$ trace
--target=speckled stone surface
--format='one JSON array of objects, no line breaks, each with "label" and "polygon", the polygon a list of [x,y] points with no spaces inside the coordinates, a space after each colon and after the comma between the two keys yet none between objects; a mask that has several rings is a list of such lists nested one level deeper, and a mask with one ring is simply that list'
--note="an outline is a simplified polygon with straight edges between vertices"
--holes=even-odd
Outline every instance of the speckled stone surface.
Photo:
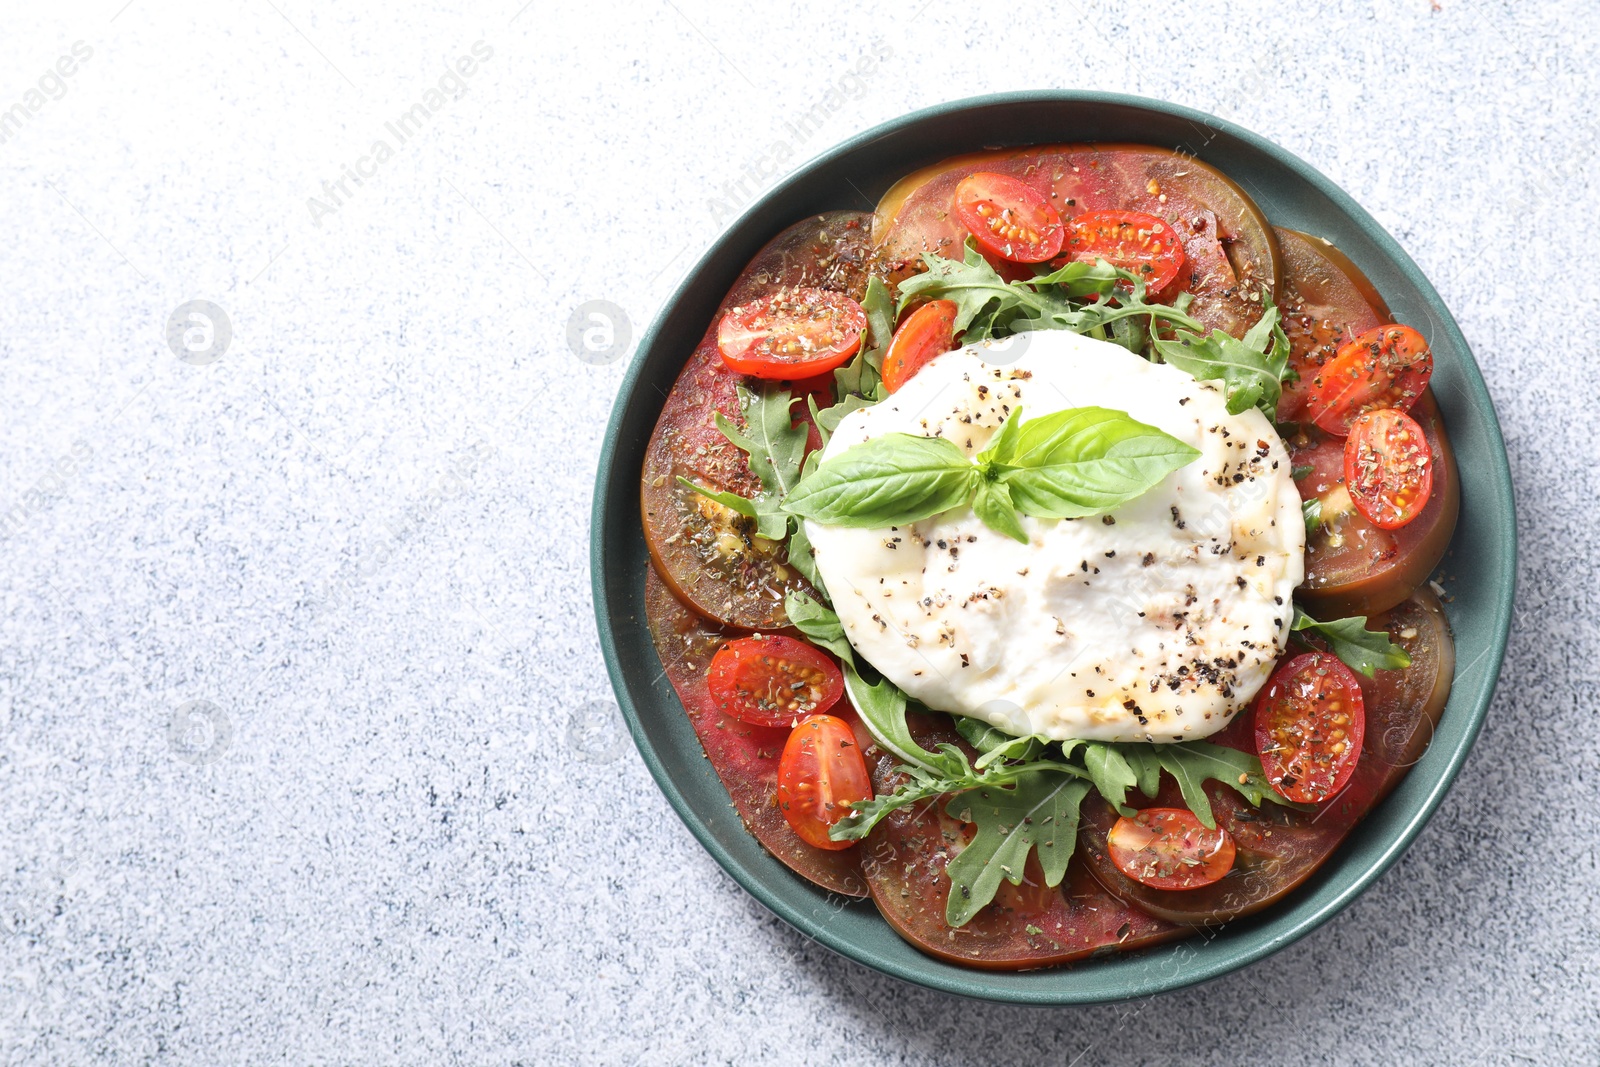
[{"label": "speckled stone surface", "polygon": [[[102,0],[9,6],[0,43],[0,905],[0,1055],[14,1063],[1002,1063],[1559,1064],[1600,1062],[1600,686],[1596,274],[1582,265],[1594,227],[1598,19],[1585,5],[1407,0],[1354,5],[1064,5],[1004,19],[947,1],[721,9],[696,0],[566,5],[508,0],[445,13],[416,1],[328,8],[298,0],[205,6]],[[572,309],[596,299],[621,307],[634,335],[753,186],[868,125],[946,98],[1035,86],[1100,88],[1163,97],[1229,117],[1312,161],[1376,215],[1433,279],[1477,352],[1502,418],[1517,486],[1522,547],[1518,617],[1497,701],[1465,773],[1417,844],[1355,907],[1276,957],[1203,988],[1117,1008],[1041,1012],[965,1003],[901,985],[829,955],[774,919],[722,874],[670,811],[620,730],[591,622],[586,533],[593,458],[625,362],[580,361],[566,337]],[[221,308],[221,318],[168,320],[196,299]],[[820,107],[814,132],[792,120]]]}]

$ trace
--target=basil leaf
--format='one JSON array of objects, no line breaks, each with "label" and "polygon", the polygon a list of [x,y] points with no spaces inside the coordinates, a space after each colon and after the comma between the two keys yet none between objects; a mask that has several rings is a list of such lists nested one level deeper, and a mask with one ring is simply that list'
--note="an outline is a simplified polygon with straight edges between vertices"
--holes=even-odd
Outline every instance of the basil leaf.
[{"label": "basil leaf", "polygon": [[1199,457],[1199,451],[1154,427],[1139,422],[1124,413],[1096,407],[1069,409],[1023,423],[1010,469],[1000,475],[1018,511],[1041,518],[1075,518],[1104,513],[1144,493],[1171,473]]},{"label": "basil leaf", "polygon": [[975,516],[991,529],[1022,544],[1029,544],[1029,538],[1021,525],[1009,488],[1003,482],[980,479],[972,505]]},{"label": "basil leaf", "polygon": [[991,439],[988,447],[974,458],[980,463],[1010,463],[1016,452],[1016,444],[1021,432],[1021,418],[1022,406],[1012,409],[999,429]]},{"label": "basil leaf", "polygon": [[1292,631],[1313,633],[1326,641],[1330,651],[1348,666],[1368,677],[1373,677],[1376,669],[1392,670],[1410,667],[1411,656],[1402,646],[1395,644],[1386,632],[1366,630],[1367,617],[1360,616],[1319,623],[1295,605]]},{"label": "basil leaf", "polygon": [[905,434],[888,434],[852,447],[839,456],[822,462],[813,475],[804,479],[783,498],[783,511],[830,525],[861,528],[879,528],[910,523],[968,504],[979,472],[958,446],[948,440]]}]

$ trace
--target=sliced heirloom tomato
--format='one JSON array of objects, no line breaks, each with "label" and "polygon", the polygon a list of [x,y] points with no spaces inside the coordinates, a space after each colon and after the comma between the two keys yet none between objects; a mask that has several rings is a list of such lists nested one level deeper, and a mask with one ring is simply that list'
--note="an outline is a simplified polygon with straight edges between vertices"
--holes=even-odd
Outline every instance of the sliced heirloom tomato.
[{"label": "sliced heirloom tomato", "polygon": [[1432,490],[1432,455],[1421,427],[1408,414],[1392,409],[1382,409],[1360,415],[1353,423],[1344,450],[1344,472],[1346,488],[1357,509],[1373,524],[1385,530],[1400,529],[1416,519],[1427,503]]},{"label": "sliced heirloom tomato", "polygon": [[1358,336],[1393,320],[1388,307],[1369,280],[1346,256],[1326,240],[1296,231],[1274,228],[1283,264],[1283,285],[1280,304],[1283,326],[1291,346],[1288,364],[1296,375],[1283,383],[1277,418],[1282,423],[1298,418],[1320,369],[1337,355],[1338,350]]},{"label": "sliced heirloom tomato", "polygon": [[[715,422],[719,414],[739,424],[742,418],[737,389],[746,380],[725,364],[716,345],[720,312],[684,367],[664,404],[647,448],[641,476],[641,506],[645,536],[655,569],[679,599],[707,618],[747,630],[775,630],[789,624],[782,607],[787,591],[812,592],[802,576],[788,563],[783,546],[755,536],[753,521],[681,484],[679,479],[748,497],[761,488],[742,451],[729,442]],[[724,299],[721,310],[750,304],[781,289],[825,289],[858,298],[865,292],[868,248],[867,216],[858,212],[835,212],[813,217],[788,228],[754,256]],[[796,383],[795,394],[811,386]]]},{"label": "sliced heirloom tomato", "polygon": [[787,727],[806,717],[826,713],[836,705],[845,687],[840,669],[827,654],[805,642],[787,636],[758,634],[727,642],[714,656],[708,671],[708,686],[719,711],[756,726]]},{"label": "sliced heirloom tomato", "polygon": [[778,807],[796,834],[805,842],[817,848],[836,851],[854,847],[855,842],[831,840],[828,830],[849,813],[851,804],[873,798],[873,790],[861,746],[846,721],[830,715],[815,715],[799,723],[790,734],[780,759],[777,792]]},{"label": "sliced heirloom tomato", "polygon": [[896,392],[929,361],[955,347],[954,326],[957,313],[957,304],[948,300],[934,300],[915,309],[894,333],[882,362],[882,380],[889,394]]},{"label": "sliced heirloom tomato", "polygon": [[1357,677],[1341,660],[1329,653],[1314,652],[1295,657],[1278,668],[1257,697],[1254,707],[1255,741],[1265,775],[1276,791],[1298,803],[1321,803],[1338,792],[1350,778],[1359,760],[1365,729],[1364,699]]},{"label": "sliced heirloom tomato", "polygon": [[1049,260],[1060,251],[1065,235],[1060,215],[1044,196],[1027,184],[1006,174],[980,171],[967,176],[956,186],[953,203],[956,218],[985,253],[1010,262],[1035,263]]},{"label": "sliced heirloom tomato", "polygon": [[877,268],[892,285],[923,269],[922,253],[934,253],[959,261],[968,231],[955,213],[955,190],[968,176],[980,172],[1008,175],[1036,191],[1069,225],[1073,216],[1100,211],[1134,211],[1162,219],[1176,230],[1185,251],[1185,264],[1166,296],[1188,291],[1195,297],[1189,313],[1206,325],[1240,337],[1262,316],[1261,287],[1277,292],[1281,275],[1276,240],[1264,215],[1236,184],[1193,156],[1148,146],[1117,144],[1061,144],[967,154],[942,161],[902,178],[880,199],[872,224]]},{"label": "sliced heirloom tomato", "polygon": [[1408,411],[1427,388],[1433,369],[1431,350],[1422,335],[1409,326],[1392,323],[1364,333],[1340,349],[1334,359],[1322,366],[1312,381],[1305,407],[1306,415],[1323,431],[1345,437],[1355,419],[1365,412],[1385,408]]},{"label": "sliced heirloom tomato", "polygon": [[1174,228],[1155,216],[1133,211],[1095,211],[1081,214],[1071,219],[1064,258],[1071,261],[1092,263],[1103,259],[1140,277],[1145,282],[1147,294],[1159,294],[1177,277],[1185,262],[1183,244]]},{"label": "sliced heirloom tomato", "polygon": [[[705,620],[675,598],[653,569],[647,571],[645,589],[645,616],[665,675],[677,694],[710,765],[726,789],[742,825],[777,859],[801,876],[827,890],[858,898],[868,895],[859,860],[861,849],[818,848],[801,839],[779,809],[777,795],[781,756],[792,730],[755,726],[720,711],[708,687],[708,670],[715,653],[733,634]],[[847,702],[835,710],[834,717],[848,723],[865,752],[872,740]],[[714,817],[710,824],[720,833],[739,833]]]},{"label": "sliced heirloom tomato", "polygon": [[[1424,589],[1393,610],[1369,620],[1369,627],[1384,630],[1413,657],[1410,668],[1377,672],[1375,679],[1358,678],[1366,713],[1366,728],[1359,762],[1342,790],[1310,812],[1267,803],[1255,808],[1229,787],[1211,781],[1204,787],[1217,822],[1232,838],[1237,852],[1232,870],[1218,882],[1196,889],[1176,891],[1153,889],[1125,876],[1110,859],[1105,844],[1118,813],[1092,795],[1084,804],[1079,850],[1097,880],[1120,901],[1164,920],[1195,926],[1220,923],[1262,910],[1288,895],[1325,862],[1352,828],[1382,800],[1423,754],[1448,698],[1454,673],[1454,647],[1445,617],[1434,594]],[[1213,742],[1254,753],[1254,716],[1243,712]],[[1181,793],[1166,779],[1152,805],[1181,806]]]},{"label": "sliced heirloom tomato", "polygon": [[735,372],[769,380],[794,380],[814,377],[842,365],[858,350],[867,327],[866,313],[861,304],[847,295],[819,288],[797,287],[780,289],[776,293],[726,311],[717,328],[717,345],[724,362]]},{"label": "sliced heirloom tomato", "polygon": [[1231,837],[1224,828],[1207,829],[1188,808],[1151,807],[1140,810],[1133,817],[1119,817],[1107,835],[1107,852],[1112,862],[1123,874],[1144,886],[1164,890],[1186,891],[1209,885],[1223,878],[1233,866],[1236,849]]},{"label": "sliced heirloom tomato", "polygon": [[1314,426],[1304,426],[1287,438],[1302,498],[1318,500],[1319,519],[1307,538],[1305,582],[1296,594],[1316,617],[1332,618],[1376,614],[1395,606],[1425,582],[1446,553],[1459,513],[1459,478],[1449,440],[1431,391],[1426,391],[1410,413],[1421,428],[1431,457],[1432,481],[1429,497],[1414,519],[1398,529],[1383,529],[1370,522],[1354,504],[1345,482],[1345,440],[1325,434]]},{"label": "sliced heirloom tomato", "polygon": [[[892,813],[876,826],[865,842],[861,865],[874,901],[890,926],[916,948],[930,955],[969,967],[990,970],[1024,970],[1061,964],[1101,954],[1145,948],[1189,935],[1187,928],[1156,919],[1115,899],[1093,878],[1079,858],[1073,858],[1059,887],[1047,887],[1037,859],[1031,855],[1024,866],[1020,886],[1002,878],[994,900],[960,928],[949,927],[945,917],[951,883],[945,868],[969,840],[970,827],[947,813],[948,795]],[[907,717],[914,739],[930,750],[946,742],[966,747],[946,716],[913,715]],[[898,758],[880,749],[868,759],[876,791],[890,792],[898,781]]]}]

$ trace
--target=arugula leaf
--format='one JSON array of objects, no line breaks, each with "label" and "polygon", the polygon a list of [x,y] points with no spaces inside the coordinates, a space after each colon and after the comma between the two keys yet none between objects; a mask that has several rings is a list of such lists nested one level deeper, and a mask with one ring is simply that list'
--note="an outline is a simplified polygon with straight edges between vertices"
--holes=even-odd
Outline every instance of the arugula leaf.
[{"label": "arugula leaf", "polygon": [[[836,389],[843,402],[854,396],[870,402],[881,400],[885,394],[881,385],[881,364],[894,328],[896,312],[892,295],[881,279],[875,275],[869,279],[861,304],[867,315],[868,333],[856,355],[844,365],[833,371]],[[833,418],[835,427],[841,415]]]},{"label": "arugula leaf", "polygon": [[945,868],[952,883],[947,903],[946,920],[952,927],[961,927],[993,900],[1002,877],[1014,885],[1021,884],[1029,851],[1037,850],[1047,886],[1059,886],[1075,848],[1081,801],[1090,787],[1084,780],[1061,774],[1033,772],[1018,777],[1011,786],[987,786],[953,798],[945,808],[951,815],[978,826],[977,834]]},{"label": "arugula leaf", "polygon": [[948,777],[964,769],[965,759],[961,759],[962,768],[953,766],[948,752],[931,753],[924,749],[912,738],[906,718],[907,695],[885,678],[874,685],[863,680],[851,656],[842,662],[846,691],[852,704],[878,743],[910,766]]},{"label": "arugula leaf", "polygon": [[1118,745],[1109,743],[1091,742],[1084,745],[1084,763],[1090,779],[1101,796],[1121,813],[1130,815],[1131,809],[1126,806],[1126,789],[1140,782],[1140,775],[1136,774]]},{"label": "arugula leaf", "polygon": [[874,438],[820,464],[814,475],[803,480],[789,492],[781,507],[788,513],[832,525],[861,528],[877,528],[910,523],[969,503],[980,472],[957,445],[947,439],[896,433]]},{"label": "arugula leaf", "polygon": [[1366,630],[1367,616],[1357,616],[1321,623],[1308,615],[1295,604],[1292,631],[1314,633],[1326,641],[1331,652],[1348,666],[1368,677],[1373,677],[1376,669],[1395,670],[1411,665],[1411,656],[1402,646],[1395,644],[1386,632]]},{"label": "arugula leaf", "polygon": [[1193,330],[1178,330],[1172,340],[1156,338],[1154,347],[1163,360],[1201,380],[1215,380],[1223,383],[1229,414],[1239,414],[1253,406],[1259,407],[1269,419],[1275,418],[1289,353],[1289,343],[1281,325],[1281,316],[1264,287],[1261,291],[1264,306],[1262,318],[1239,340],[1216,328],[1206,337]]},{"label": "arugula leaf", "polygon": [[716,415],[716,424],[727,439],[746,453],[750,469],[763,487],[752,499],[712,489],[680,477],[680,483],[756,521],[756,535],[773,541],[782,541],[789,535],[790,517],[780,508],[783,497],[799,482],[807,435],[804,425],[794,427],[791,413],[792,397],[789,391],[775,385],[767,385],[758,391],[749,389],[742,382],[737,389],[745,428],[741,429],[719,411]]},{"label": "arugula leaf", "polygon": [[1077,518],[1103,513],[1143,494],[1171,473],[1199,457],[1199,451],[1154,427],[1139,422],[1124,413],[1097,407],[1072,408],[1023,423],[1016,441],[1016,454],[1007,466],[1017,468],[1000,474],[1018,511],[1043,518]]},{"label": "arugula leaf", "polygon": [[687,488],[731,509],[741,515],[751,518],[757,518],[759,513],[757,506],[753,500],[731,492],[714,490],[698,484],[679,474],[677,481],[680,486]]},{"label": "arugula leaf", "polygon": [[[1181,307],[1148,303],[1144,280],[1103,260],[1093,264],[1070,263],[1059,270],[1008,283],[987,263],[969,237],[960,262],[932,254],[922,255],[928,270],[899,283],[901,312],[916,298],[952,300],[957,306],[955,330],[966,344],[1030,330],[1061,329],[1103,337],[1111,324],[1127,319],[1163,320],[1183,329],[1198,331],[1203,327]],[[1088,305],[1076,306],[1068,299],[1092,295],[1098,298]]]},{"label": "arugula leaf", "polygon": [[[911,303],[919,298],[949,300],[957,306],[953,332],[959,335],[965,333],[976,318],[987,313],[991,322],[995,313],[1025,310],[1043,314],[1048,305],[1029,290],[1006,282],[983,257],[969,237],[964,246],[963,260],[957,261],[933,254],[922,255],[928,269],[899,283],[898,313],[903,313]],[[1065,301],[1060,301],[1061,309],[1066,310]],[[967,337],[967,343],[981,338]]]},{"label": "arugula leaf", "polygon": [[845,395],[843,400],[825,409],[819,409],[814,395],[808,395],[808,404],[813,421],[817,425],[823,446],[827,445],[832,435],[846,416],[856,410],[873,406],[874,401],[852,393]]},{"label": "arugula leaf", "polygon": [[1003,731],[982,719],[974,717],[956,715],[953,722],[958,733],[981,754],[986,754],[1020,739]]},{"label": "arugula leaf", "polygon": [[1233,749],[1203,741],[1193,741],[1180,744],[1149,746],[1162,768],[1172,775],[1178,784],[1185,802],[1204,826],[1213,830],[1216,825],[1210,802],[1203,789],[1203,783],[1210,778],[1232,787],[1257,807],[1266,800],[1291,807],[1288,801],[1272,789],[1263,772],[1259,758]]},{"label": "arugula leaf", "polygon": [[1314,532],[1322,523],[1322,502],[1319,497],[1303,501],[1303,517],[1308,535]]}]

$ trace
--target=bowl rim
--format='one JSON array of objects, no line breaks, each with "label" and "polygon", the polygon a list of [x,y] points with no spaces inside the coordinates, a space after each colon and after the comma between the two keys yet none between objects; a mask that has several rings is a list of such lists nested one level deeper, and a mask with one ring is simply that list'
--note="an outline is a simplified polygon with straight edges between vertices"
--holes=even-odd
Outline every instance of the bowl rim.
[{"label": "bowl rim", "polygon": [[[1189,107],[1135,95],[1081,90],[1029,90],[967,97],[922,108],[871,127],[802,162],[767,191],[755,197],[729,222],[664,300],[633,352],[601,441],[591,512],[590,548],[591,584],[598,635],[608,674],[634,743],[659,788],[696,839],[745,890],[804,936],[849,959],[906,982],[967,998],[1033,1005],[1090,1005],[1170,992],[1207,982],[1259,961],[1315,931],[1368,890],[1412,844],[1453,785],[1485,722],[1506,650],[1515,598],[1517,545],[1514,493],[1508,457],[1494,404],[1471,349],[1441,297],[1417,265],[1381,224],[1328,177],[1290,151],[1243,127]],[[911,966],[877,956],[770,890],[762,878],[733,857],[693,810],[645,732],[617,646],[615,631],[620,622],[607,597],[605,533],[611,521],[639,522],[637,514],[614,515],[607,502],[607,483],[613,478],[624,413],[672,309],[697,287],[699,276],[720,257],[751,218],[804,183],[814,171],[901,129],[967,111],[998,106],[1038,104],[1106,105],[1146,111],[1195,123],[1236,139],[1290,171],[1328,199],[1367,236],[1440,315],[1434,323],[1466,357],[1459,367],[1470,404],[1483,418],[1492,464],[1487,474],[1504,508],[1490,519],[1494,535],[1504,546],[1503,596],[1495,603],[1487,653],[1488,679],[1471,706],[1454,711],[1466,719],[1464,731],[1416,809],[1350,883],[1314,910],[1255,944],[1199,962],[1179,977],[1126,981],[1102,992],[1049,988],[1050,975],[1081,974],[1108,960],[1088,959],[1068,967],[1016,973],[1039,976],[1038,988],[1021,991],[992,984],[999,974],[975,969],[930,973],[925,966],[941,962],[918,954]],[[1259,918],[1274,923],[1271,909]]]}]

